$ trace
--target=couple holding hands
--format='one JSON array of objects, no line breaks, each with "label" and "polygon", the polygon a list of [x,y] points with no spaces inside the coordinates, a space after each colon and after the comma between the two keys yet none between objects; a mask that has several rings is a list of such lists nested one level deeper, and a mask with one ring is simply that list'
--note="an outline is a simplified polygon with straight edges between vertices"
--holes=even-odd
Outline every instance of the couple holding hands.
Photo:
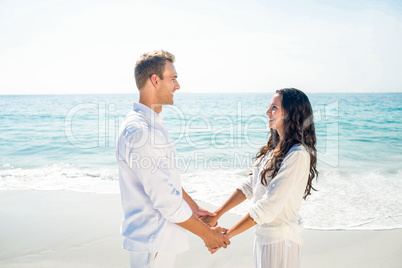
[{"label": "couple holding hands", "polygon": [[[139,100],[123,121],[116,146],[116,156],[118,164],[120,188],[124,217],[120,231],[124,237],[123,248],[130,252],[130,267],[161,267],[165,268],[174,267],[175,256],[189,249],[186,230],[200,237],[205,243],[211,253],[228,246],[231,238],[256,225],[255,235],[253,267],[300,267],[303,226],[299,211],[303,199],[310,195],[313,188],[312,182],[318,175],[316,168],[317,158],[315,130],[311,105],[307,97],[302,91],[292,88],[277,90],[269,103],[266,113],[269,118],[270,133],[267,144],[261,147],[254,160],[251,173],[238,187],[225,203],[213,213],[201,208],[185,191],[181,185],[180,172],[176,164],[176,153],[173,142],[168,133],[163,118],[160,114],[163,105],[173,105],[173,95],[180,87],[174,65],[175,58],[171,53],[161,50],[143,54],[137,62],[135,68],[135,78],[139,93]],[[252,204],[247,215],[230,229],[225,229],[217,226],[218,219],[229,210],[243,202],[246,198],[251,200]]]}]

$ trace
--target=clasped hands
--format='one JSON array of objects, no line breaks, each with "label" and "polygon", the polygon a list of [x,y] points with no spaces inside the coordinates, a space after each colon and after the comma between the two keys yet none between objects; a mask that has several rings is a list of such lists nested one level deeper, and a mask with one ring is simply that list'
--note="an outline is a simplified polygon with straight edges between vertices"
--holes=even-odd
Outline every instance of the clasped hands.
[{"label": "clasped hands", "polygon": [[213,254],[221,248],[226,248],[230,243],[227,233],[228,229],[220,227],[217,226],[218,222],[217,223],[218,218],[216,215],[212,216],[213,215],[203,215],[205,216],[200,216],[199,219],[209,226],[211,229],[215,231],[218,240],[215,241],[215,243],[211,243],[207,244],[206,242],[206,247],[207,247],[211,254]]}]

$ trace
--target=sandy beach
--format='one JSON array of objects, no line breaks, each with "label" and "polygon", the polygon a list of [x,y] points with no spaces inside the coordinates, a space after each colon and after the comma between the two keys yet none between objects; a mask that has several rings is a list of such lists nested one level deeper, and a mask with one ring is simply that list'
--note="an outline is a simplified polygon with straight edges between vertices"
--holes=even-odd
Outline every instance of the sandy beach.
[{"label": "sandy beach", "polygon": [[[128,267],[128,254],[121,248],[122,238],[119,232],[122,215],[120,203],[120,196],[116,194],[95,194],[66,191],[0,191],[1,204],[0,209],[0,267],[107,267]],[[399,267],[402,262],[402,229],[381,231],[328,231],[306,230],[304,239],[302,267]],[[211,256],[200,239],[193,234],[189,234],[191,250],[176,257],[176,267],[252,267],[253,230],[250,230],[230,240],[232,243],[228,249],[222,250]],[[229,213],[221,219],[220,225],[224,227],[231,227],[240,217]],[[200,203],[206,208],[215,210],[211,205]]]}]

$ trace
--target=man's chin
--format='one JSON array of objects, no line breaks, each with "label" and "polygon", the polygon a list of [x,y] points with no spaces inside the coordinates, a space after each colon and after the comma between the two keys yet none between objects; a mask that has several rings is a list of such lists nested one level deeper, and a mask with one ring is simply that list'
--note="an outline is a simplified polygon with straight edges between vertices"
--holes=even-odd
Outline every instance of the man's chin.
[{"label": "man's chin", "polygon": [[163,105],[173,105],[174,103],[174,102],[172,99],[171,101],[167,101],[162,104]]}]

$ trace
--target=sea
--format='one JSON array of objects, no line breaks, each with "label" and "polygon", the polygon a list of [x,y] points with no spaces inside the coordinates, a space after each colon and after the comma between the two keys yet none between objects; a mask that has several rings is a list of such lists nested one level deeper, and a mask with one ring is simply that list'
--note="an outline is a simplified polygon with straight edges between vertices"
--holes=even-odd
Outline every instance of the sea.
[{"label": "sea", "polygon": [[[304,201],[300,210],[305,228],[323,230],[378,230],[402,228],[402,93],[380,93],[372,94],[358,93],[327,94],[307,93],[313,107],[317,140],[319,178],[313,183],[316,190]],[[112,94],[106,95],[0,95],[0,191],[24,191],[28,190],[47,191],[73,191],[103,194],[119,194],[118,175],[115,153],[115,144],[121,122],[132,107],[132,103],[138,100],[138,94],[125,95]],[[176,148],[183,186],[194,199],[218,206],[222,204],[248,175],[255,156],[260,147],[266,144],[269,132],[266,112],[273,94],[252,93],[246,94],[194,94],[177,92],[174,97],[175,105],[163,107],[162,115]],[[250,204],[246,201],[231,212],[244,216]]]}]

